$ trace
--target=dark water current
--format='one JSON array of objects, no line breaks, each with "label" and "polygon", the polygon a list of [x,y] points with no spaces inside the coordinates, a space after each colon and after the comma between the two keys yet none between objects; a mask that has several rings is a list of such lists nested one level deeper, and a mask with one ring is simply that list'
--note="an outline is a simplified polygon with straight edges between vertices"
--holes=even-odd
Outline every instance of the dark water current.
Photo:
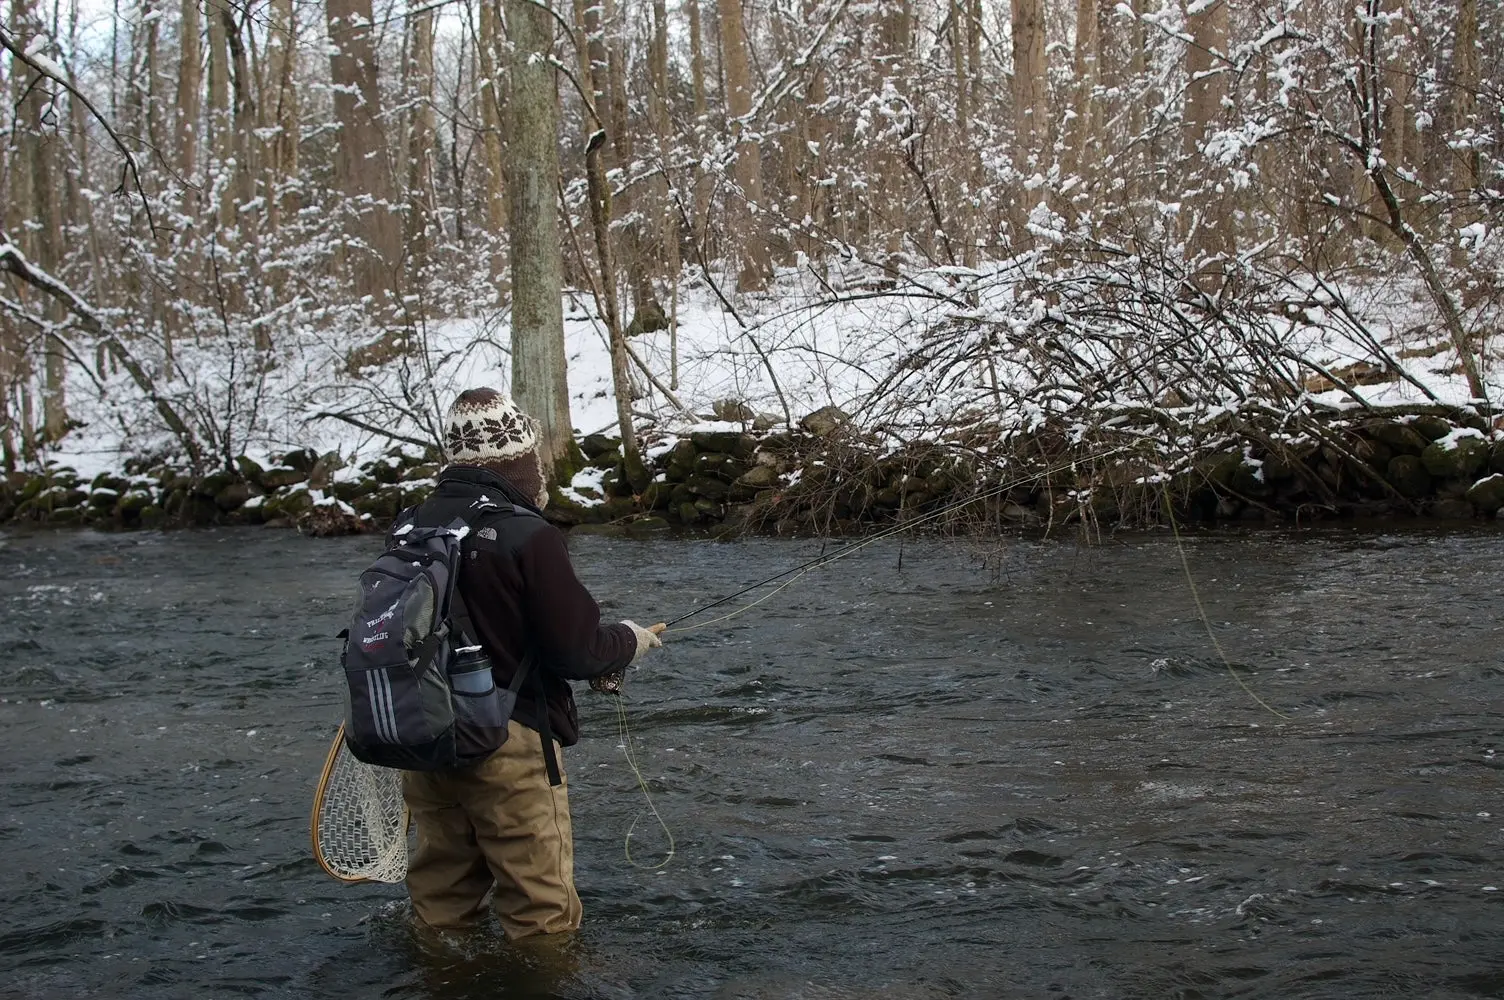
[{"label": "dark water current", "polygon": [[[630,682],[632,736],[678,851],[662,870],[635,869],[623,859],[623,837],[643,801],[619,749],[610,703],[583,691],[587,739],[568,756],[586,929],[565,956],[537,957],[482,940],[442,946],[412,938],[397,887],[344,887],[325,878],[309,857],[307,820],[312,788],[337,716],[334,633],[371,539],[311,540],[250,530],[159,535],[13,536],[0,541],[0,899],[0,997],[385,998],[537,997],[804,998],[1502,997],[1504,986],[1504,535],[1197,536],[1185,545],[1232,673],[1210,646],[1170,539],[1146,536],[1084,549],[1068,542],[925,542],[881,543],[799,582],[734,621],[676,635]],[[812,556],[817,542],[638,542],[576,539],[577,567],[613,615],[656,621]],[[666,843],[650,820],[632,841],[639,864],[661,861]]]}]

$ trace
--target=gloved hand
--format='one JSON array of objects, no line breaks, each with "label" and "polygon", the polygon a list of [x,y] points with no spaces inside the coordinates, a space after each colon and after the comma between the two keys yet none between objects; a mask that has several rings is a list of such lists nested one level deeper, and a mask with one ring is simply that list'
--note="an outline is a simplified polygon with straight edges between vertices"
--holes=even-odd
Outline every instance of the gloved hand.
[{"label": "gloved hand", "polygon": [[666,628],[666,624],[660,623],[644,628],[630,620],[626,620],[621,623],[629,626],[633,631],[636,641],[636,651],[628,666],[635,665],[645,654],[648,649],[662,647],[662,641],[660,635]]},{"label": "gloved hand", "polygon": [[[662,642],[660,635],[667,627],[661,622],[645,629],[629,619],[621,623],[630,626],[636,640],[636,650],[629,666],[635,664],[650,648],[661,648]],[[600,693],[620,694],[625,682],[625,669],[594,677],[589,683],[591,689]]]}]

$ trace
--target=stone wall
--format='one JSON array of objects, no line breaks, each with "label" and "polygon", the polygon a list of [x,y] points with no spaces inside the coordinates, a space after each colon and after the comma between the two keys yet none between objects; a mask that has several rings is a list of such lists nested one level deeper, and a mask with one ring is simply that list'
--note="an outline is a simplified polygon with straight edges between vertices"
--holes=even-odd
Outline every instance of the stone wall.
[{"label": "stone wall", "polygon": [[[579,442],[588,466],[596,469],[601,488],[579,490],[583,503],[556,490],[547,514],[563,526],[608,525],[634,535],[680,530],[729,533],[842,534],[924,517],[949,530],[1052,529],[1078,523],[1136,526],[1163,520],[1168,509],[1184,520],[1289,523],[1348,517],[1429,517],[1454,520],[1490,519],[1504,506],[1504,440],[1474,414],[1442,411],[1337,419],[1289,435],[1252,423],[1230,423],[1192,460],[1175,461],[1103,439],[1070,444],[1057,428],[1010,440],[1005,446],[975,435],[893,449],[852,427],[840,411],[830,407],[808,416],[793,431],[716,429],[692,432],[653,454],[653,481],[639,492],[628,481],[616,439],[594,435]],[[376,530],[428,493],[440,468],[436,453],[414,458],[396,452],[354,468],[344,468],[338,455],[301,451],[279,456],[269,468],[241,456],[234,469],[197,479],[165,466],[131,463],[121,475],[103,474],[85,482],[68,468],[53,467],[40,474],[10,474],[0,486],[0,521],[112,530],[238,524],[293,528],[316,535]]]}]

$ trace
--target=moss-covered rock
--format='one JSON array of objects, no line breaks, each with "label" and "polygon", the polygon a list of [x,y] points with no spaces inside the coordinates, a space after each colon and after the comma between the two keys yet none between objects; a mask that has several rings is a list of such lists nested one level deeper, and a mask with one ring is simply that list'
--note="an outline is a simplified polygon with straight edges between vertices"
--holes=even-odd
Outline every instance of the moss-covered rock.
[{"label": "moss-covered rock", "polygon": [[1449,435],[1455,428],[1454,424],[1442,417],[1430,414],[1422,414],[1414,418],[1411,425],[1417,432],[1429,441],[1436,441]]},{"label": "moss-covered rock", "polygon": [[390,521],[403,508],[401,491],[393,488],[376,489],[359,497],[352,503],[357,513],[368,514],[384,523]]},{"label": "moss-covered rock", "polygon": [[609,464],[613,464],[620,458],[620,439],[601,433],[584,436],[579,443],[580,448],[586,459],[588,464],[595,465],[602,459],[609,459]]},{"label": "moss-covered rock", "polygon": [[757,490],[773,488],[779,484],[780,477],[776,469],[769,465],[757,464],[735,479],[736,485],[750,487]]},{"label": "moss-covered rock", "polygon": [[360,479],[350,479],[334,482],[330,488],[330,493],[338,499],[342,501],[353,505],[358,499],[374,491],[378,488],[376,483],[372,480],[362,478]]},{"label": "moss-covered rock", "polygon": [[715,419],[723,422],[748,424],[756,419],[756,413],[748,404],[741,400],[732,398],[715,401],[712,405],[712,411]]},{"label": "moss-covered rock", "polygon": [[626,526],[626,530],[631,537],[642,538],[648,538],[660,536],[671,531],[672,527],[669,521],[662,517],[654,516],[644,516],[633,519]]},{"label": "moss-covered rock", "polygon": [[269,512],[274,512],[280,516],[296,519],[299,515],[313,507],[316,500],[306,488],[298,488],[283,496],[268,500],[265,505]]},{"label": "moss-covered rock", "polygon": [[1204,481],[1218,487],[1228,488],[1242,465],[1242,456],[1240,452],[1223,452],[1203,457],[1196,462],[1195,468]]},{"label": "moss-covered rock", "polygon": [[120,496],[117,507],[118,512],[128,516],[138,515],[154,502],[152,493],[144,489],[132,488]]},{"label": "moss-covered rock", "polygon": [[318,453],[310,448],[303,448],[287,452],[276,460],[276,465],[284,467],[290,467],[304,474],[305,481],[320,457]]},{"label": "moss-covered rock", "polygon": [[332,482],[336,472],[343,468],[345,464],[343,459],[337,451],[329,451],[319,456],[309,470],[308,481],[313,489],[326,490]]},{"label": "moss-covered rock", "polygon": [[654,482],[649,485],[640,496],[640,503],[645,510],[665,510],[670,506],[673,485],[666,482]]},{"label": "moss-covered rock", "polygon": [[622,498],[632,496],[634,492],[632,485],[628,480],[622,467],[618,465],[608,469],[602,474],[600,482],[602,491],[606,497]]},{"label": "moss-covered rock", "polygon": [[1453,436],[1434,442],[1426,447],[1421,457],[1428,472],[1435,478],[1462,478],[1471,477],[1485,466],[1490,458],[1491,447],[1482,436]]},{"label": "moss-covered rock", "polygon": [[665,469],[670,479],[680,482],[692,472],[698,450],[690,439],[680,439],[666,455]]},{"label": "moss-covered rock", "polygon": [[156,529],[162,527],[166,520],[166,515],[163,508],[155,504],[148,504],[139,509],[139,522],[141,527],[145,529]]},{"label": "moss-covered rock", "polygon": [[303,471],[290,466],[274,466],[264,470],[261,476],[261,485],[267,492],[273,492],[297,485],[307,481],[307,474]]},{"label": "moss-covered rock", "polygon": [[800,426],[815,437],[830,437],[850,424],[850,416],[838,407],[831,405],[814,411],[801,419]]},{"label": "moss-covered rock", "polygon": [[1432,477],[1419,456],[1408,454],[1394,456],[1389,463],[1386,472],[1387,481],[1403,496],[1412,499],[1420,499],[1427,495],[1431,489]]},{"label": "moss-covered rock", "polygon": [[234,473],[222,471],[205,476],[194,485],[194,492],[199,495],[210,498],[214,497],[227,487],[237,481]]},{"label": "moss-covered rock", "polygon": [[231,511],[242,507],[250,498],[252,494],[250,486],[244,482],[236,481],[228,484],[214,495],[213,499],[217,507],[224,511]]},{"label": "moss-covered rock", "polygon": [[590,510],[594,519],[602,521],[615,521],[636,514],[638,509],[635,501],[630,497],[612,497]]},{"label": "moss-covered rock", "polygon": [[684,484],[692,493],[701,498],[718,503],[728,497],[729,485],[716,477],[696,474],[689,477]]},{"label": "moss-covered rock", "polygon": [[751,434],[735,431],[695,431],[689,437],[696,449],[702,452],[710,452],[742,458],[749,458],[757,448],[757,441]]},{"label": "moss-covered rock", "polygon": [[264,467],[249,456],[241,455],[236,458],[236,466],[238,471],[243,479],[259,488],[266,489],[263,477],[265,471]]},{"label": "moss-covered rock", "polygon": [[1468,490],[1465,497],[1480,513],[1493,514],[1504,507],[1504,474],[1495,473],[1477,481]]},{"label": "moss-covered rock", "polygon": [[1411,425],[1389,420],[1373,420],[1363,425],[1362,431],[1374,441],[1383,443],[1396,454],[1404,454],[1419,455],[1429,443],[1429,439],[1423,436]]},{"label": "moss-covered rock", "polygon": [[176,486],[164,494],[162,506],[166,520],[170,522],[179,519],[186,505],[189,494],[188,488],[181,486]]},{"label": "moss-covered rock", "polygon": [[42,493],[50,485],[48,478],[44,475],[34,475],[27,478],[16,493],[17,502],[22,502],[32,500]]},{"label": "moss-covered rock", "polygon": [[1504,439],[1494,443],[1491,448],[1491,454],[1489,466],[1491,472],[1504,473]]}]

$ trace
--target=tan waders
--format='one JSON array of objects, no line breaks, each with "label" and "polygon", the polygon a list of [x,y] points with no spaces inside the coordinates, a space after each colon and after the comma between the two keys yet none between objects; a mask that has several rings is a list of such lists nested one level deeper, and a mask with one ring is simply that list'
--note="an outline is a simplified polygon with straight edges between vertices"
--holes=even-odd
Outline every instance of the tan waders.
[{"label": "tan waders", "polygon": [[583,911],[574,885],[572,831],[566,784],[550,787],[539,734],[512,719],[507,741],[493,756],[474,769],[441,773],[405,772],[403,790],[418,836],[417,848],[410,860],[406,884],[417,917],[439,930],[472,927],[483,919],[487,893],[494,891],[491,901],[509,940],[578,929]]}]

